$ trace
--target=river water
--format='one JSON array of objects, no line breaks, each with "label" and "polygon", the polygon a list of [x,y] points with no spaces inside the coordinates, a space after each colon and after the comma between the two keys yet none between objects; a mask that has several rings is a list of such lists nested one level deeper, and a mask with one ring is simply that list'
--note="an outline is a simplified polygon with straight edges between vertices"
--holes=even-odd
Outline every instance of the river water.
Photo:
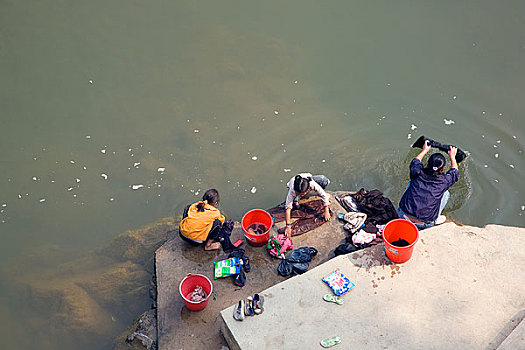
[{"label": "river water", "polygon": [[[524,226],[525,201],[523,184],[525,125],[523,95],[525,88],[525,2],[510,1],[241,1],[25,1],[1,0],[0,5],[0,167],[0,233],[2,241],[0,248],[0,319],[3,344],[10,348],[39,348],[34,344],[51,344],[48,348],[65,349],[72,339],[55,339],[32,321],[40,310],[17,316],[18,307],[26,301],[12,291],[13,266],[23,265],[26,270],[57,263],[109,242],[116,234],[167,216],[179,215],[185,204],[199,199],[207,188],[217,188],[221,195],[220,209],[236,221],[250,208],[266,208],[285,200],[285,183],[297,172],[325,173],[332,181],[330,190],[379,189],[397,203],[408,180],[408,163],[418,152],[409,146],[421,135],[458,146],[470,155],[460,166],[461,180],[452,189],[446,215],[462,223],[479,226],[491,223]],[[53,258],[25,259],[52,246]],[[130,316],[114,320],[121,331],[131,322]],[[93,349],[98,345],[87,340],[78,344],[78,348]]]}]

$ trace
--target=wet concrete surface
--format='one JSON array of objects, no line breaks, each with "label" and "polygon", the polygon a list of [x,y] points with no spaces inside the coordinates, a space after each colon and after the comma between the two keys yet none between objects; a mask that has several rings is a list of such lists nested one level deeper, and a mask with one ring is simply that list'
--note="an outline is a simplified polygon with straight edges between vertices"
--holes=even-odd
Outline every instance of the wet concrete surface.
[{"label": "wet concrete surface", "polygon": [[[244,298],[259,292],[287,279],[278,274],[277,267],[281,260],[271,257],[267,252],[265,247],[252,247],[245,242],[241,247],[246,250],[245,254],[250,258],[251,271],[246,274],[247,279],[244,287],[234,286],[232,277],[213,280],[213,262],[226,259],[229,254],[222,251],[205,251],[200,247],[194,247],[185,242],[176,234],[156,251],[157,297],[157,307],[159,349],[220,349],[227,346],[220,332],[219,315],[220,311]],[[333,199],[331,206],[333,216],[331,220],[316,229],[299,236],[292,237],[294,248],[308,246],[316,248],[318,252],[310,264],[310,269],[325,262],[334,256],[333,251],[340,244],[344,242],[346,235],[341,221],[337,219],[337,213],[346,211]],[[180,282],[189,273],[198,273],[207,276],[213,283],[214,293],[205,309],[199,312],[193,312],[188,309],[178,291]],[[231,238],[232,242],[244,236],[239,223],[235,223]],[[277,234],[277,227],[283,227],[283,222],[272,228],[272,234]],[[339,192],[329,192],[333,196]]]}]

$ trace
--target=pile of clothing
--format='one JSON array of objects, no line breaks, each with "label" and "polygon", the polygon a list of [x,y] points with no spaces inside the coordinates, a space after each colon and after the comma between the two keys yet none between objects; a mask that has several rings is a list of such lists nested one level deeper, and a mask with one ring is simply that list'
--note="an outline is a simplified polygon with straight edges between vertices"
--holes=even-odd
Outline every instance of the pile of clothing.
[{"label": "pile of clothing", "polygon": [[398,218],[397,211],[389,198],[383,196],[382,192],[376,189],[369,191],[362,188],[357,192],[338,195],[335,198],[348,213],[338,215],[345,223],[344,227],[351,235],[347,237],[346,242],[338,246],[335,250],[335,255],[346,254],[382,242],[381,236],[384,226],[390,221]]}]

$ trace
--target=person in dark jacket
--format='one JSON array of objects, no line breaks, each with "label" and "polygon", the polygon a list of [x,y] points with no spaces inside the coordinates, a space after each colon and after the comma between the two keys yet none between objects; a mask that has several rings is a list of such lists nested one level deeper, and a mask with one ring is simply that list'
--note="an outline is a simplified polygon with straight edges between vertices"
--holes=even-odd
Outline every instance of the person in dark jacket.
[{"label": "person in dark jacket", "polygon": [[458,166],[455,158],[457,151],[456,147],[450,146],[448,153],[451,163],[451,168],[444,174],[444,170],[446,163],[445,157],[440,153],[435,153],[430,156],[426,167],[423,167],[422,160],[431,148],[427,140],[423,148],[419,155],[413,159],[410,165],[410,181],[400,201],[398,211],[399,217],[412,221],[419,229],[423,229],[446,222],[446,217],[441,214],[450,196],[448,189],[459,180],[459,175]]}]

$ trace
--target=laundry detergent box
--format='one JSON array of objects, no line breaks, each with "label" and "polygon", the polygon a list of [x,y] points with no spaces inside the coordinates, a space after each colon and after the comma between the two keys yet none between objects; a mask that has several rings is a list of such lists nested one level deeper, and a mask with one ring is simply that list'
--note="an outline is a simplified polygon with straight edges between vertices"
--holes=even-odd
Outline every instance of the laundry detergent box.
[{"label": "laundry detergent box", "polygon": [[336,269],[327,276],[322,279],[332,290],[335,295],[342,295],[346,293],[353,288],[355,284],[351,282],[348,278],[341,273],[339,269]]},{"label": "laundry detergent box", "polygon": [[235,257],[216,262],[214,262],[214,279],[239,274],[241,270],[240,260]]}]

